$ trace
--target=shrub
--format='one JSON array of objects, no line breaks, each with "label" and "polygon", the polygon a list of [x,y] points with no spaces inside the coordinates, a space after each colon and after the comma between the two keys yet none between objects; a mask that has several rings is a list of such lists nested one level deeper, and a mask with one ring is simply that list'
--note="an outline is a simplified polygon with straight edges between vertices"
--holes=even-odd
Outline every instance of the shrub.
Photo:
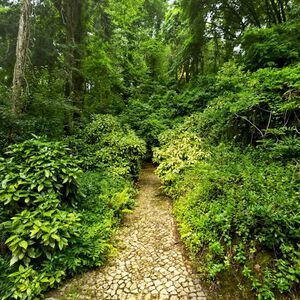
[{"label": "shrub", "polygon": [[242,46],[245,51],[243,59],[248,69],[254,71],[260,68],[273,67],[283,67],[299,60],[299,38],[300,34],[298,24],[293,23],[274,26],[271,28],[251,28],[244,32],[242,40]]},{"label": "shrub", "polygon": [[180,126],[178,130],[169,130],[165,132],[160,135],[161,147],[154,150],[154,162],[158,163],[159,165],[156,170],[156,172],[160,177],[164,186],[166,192],[169,192],[169,189],[172,188],[172,184],[181,173],[188,168],[192,167],[193,165],[201,159],[209,157],[209,153],[203,150],[201,137],[200,139],[198,135],[190,131],[181,130]]},{"label": "shrub", "polygon": [[26,208],[32,208],[37,206],[37,199],[42,195],[53,193],[62,201],[69,201],[77,196],[78,188],[76,179],[80,170],[77,165],[77,161],[70,153],[69,149],[63,144],[59,142],[47,142],[40,139],[32,139],[19,144],[15,144],[9,147],[0,163],[0,177],[1,183],[0,196],[0,201],[5,207],[5,214],[10,217]]},{"label": "shrub", "polygon": [[[234,269],[251,282],[253,288],[261,299],[275,299],[277,293],[289,292],[300,279],[299,264],[299,220],[300,206],[298,201],[300,174],[299,166],[292,163],[285,164],[269,160],[268,155],[256,150],[246,149],[243,153],[237,149],[222,145],[211,147],[208,155],[192,158],[192,163],[180,164],[179,168],[172,162],[180,157],[174,145],[183,141],[179,134],[172,142],[172,133],[167,138],[170,142],[169,148],[162,147],[158,152],[164,158],[158,168],[158,174],[162,179],[168,192],[176,199],[174,209],[182,239],[188,248],[197,258],[199,269],[204,275],[212,279],[216,279],[227,270]],[[202,151],[207,154],[208,148],[202,140]],[[185,145],[180,150],[185,150]]]},{"label": "shrub", "polygon": [[70,242],[70,246],[64,250],[56,253],[52,256],[50,260],[45,261],[44,267],[47,272],[51,274],[57,270],[63,269],[69,274],[74,274],[85,270],[92,267],[102,265],[113,246],[111,242],[111,238],[120,222],[125,212],[128,212],[134,205],[134,199],[135,191],[129,181],[121,177],[117,177],[109,172],[101,172],[89,171],[79,175],[79,187],[83,195],[77,206],[77,210],[81,215],[81,225],[76,236],[74,236]]},{"label": "shrub", "polygon": [[281,141],[285,137],[299,137],[299,82],[300,76],[298,64],[281,69],[261,69],[254,73],[246,73],[232,63],[224,64],[223,69],[219,72],[216,83],[216,88],[218,91],[218,97],[212,99],[206,109],[202,112],[197,114],[196,132],[208,139],[212,143],[218,144],[220,141],[234,143],[240,146],[255,145],[263,140],[273,140],[275,143]]},{"label": "shrub", "polygon": [[[78,233],[80,216],[74,210],[69,212],[71,201],[79,198],[79,193],[77,181],[77,176],[80,172],[75,158],[71,155],[70,150],[61,142],[49,142],[36,138],[9,147],[0,163],[0,178],[1,182],[0,197],[1,206],[0,213],[0,226],[3,230],[1,234],[1,245],[6,245],[10,251],[2,256],[1,260],[10,260],[10,268],[5,271],[7,275],[4,284],[3,297],[10,299],[33,299],[45,289],[60,281],[64,274],[64,270],[58,269],[50,275],[41,270],[40,266],[45,260],[49,260],[58,252],[66,249],[72,238]],[[5,247],[1,247],[4,252]]]},{"label": "shrub", "polygon": [[68,244],[68,240],[77,233],[79,224],[79,216],[75,213],[70,213],[59,208],[60,206],[60,202],[53,193],[47,195],[41,196],[36,199],[37,206],[33,210],[25,209],[21,212],[17,214],[4,224],[10,236],[5,242],[12,254],[11,265],[19,261],[28,266],[32,259],[45,259],[45,256],[50,259],[53,252],[63,250]]},{"label": "shrub", "polygon": [[[82,173],[77,164],[82,164],[71,152],[77,152],[68,148],[62,142],[49,142],[36,138],[11,146],[1,160],[0,167],[1,186],[0,195],[0,216],[1,240],[0,271],[3,272],[0,297],[4,299],[35,299],[46,290],[56,285],[65,277],[102,264],[112,247],[111,238],[125,213],[130,211],[134,204],[133,197],[135,193],[129,175],[137,171],[137,165],[145,148],[144,143],[128,129],[123,129],[114,117],[101,116],[84,131],[84,139],[76,143],[78,153],[97,157],[101,163],[100,168]],[[70,146],[74,140],[70,139]],[[124,138],[122,132],[127,134]],[[121,171],[126,167],[126,172]]]},{"label": "shrub", "polygon": [[104,170],[108,169],[117,176],[138,176],[141,160],[146,153],[146,149],[144,141],[136,136],[134,132],[126,126],[124,126],[114,117],[110,115],[96,115],[91,123],[87,125],[82,134],[74,143],[79,155],[82,157],[83,165],[82,163],[84,169],[91,170],[97,168],[100,170]]}]

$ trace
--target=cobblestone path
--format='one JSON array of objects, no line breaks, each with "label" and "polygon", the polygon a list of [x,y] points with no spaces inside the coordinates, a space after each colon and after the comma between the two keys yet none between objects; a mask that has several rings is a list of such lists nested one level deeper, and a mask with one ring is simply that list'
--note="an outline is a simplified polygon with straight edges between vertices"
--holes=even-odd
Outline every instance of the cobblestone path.
[{"label": "cobblestone path", "polygon": [[202,300],[206,299],[200,284],[184,256],[177,237],[169,200],[160,194],[159,188],[160,183],[151,165],[147,165],[142,172],[140,180],[140,191],[137,206],[133,213],[128,216],[123,227],[119,230],[118,239],[121,249],[117,256],[110,261],[105,267],[88,273],[70,281],[53,295],[59,299],[112,299],[120,300],[127,299],[135,300],[166,299],[173,300],[178,299],[182,300],[189,299]]}]

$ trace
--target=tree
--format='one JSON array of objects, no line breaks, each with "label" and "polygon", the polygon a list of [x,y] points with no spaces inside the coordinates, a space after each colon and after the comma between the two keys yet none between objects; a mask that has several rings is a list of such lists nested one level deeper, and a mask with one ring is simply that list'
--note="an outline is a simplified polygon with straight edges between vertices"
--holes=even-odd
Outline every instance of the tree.
[{"label": "tree", "polygon": [[11,107],[13,115],[16,116],[21,113],[23,106],[22,99],[21,101],[23,85],[25,77],[25,69],[27,58],[30,30],[30,20],[31,4],[30,0],[22,0],[21,4],[21,8],[18,33],[16,51],[16,60],[14,69],[12,91],[12,105]]},{"label": "tree", "polygon": [[81,71],[81,67],[83,56],[81,48],[86,34],[85,30],[84,9],[86,1],[82,0],[52,0],[55,6],[61,15],[61,19],[65,30],[65,65],[67,72],[67,78],[65,86],[65,96],[75,108],[73,115],[68,115],[66,122],[66,131],[71,132],[73,128],[73,121],[76,120],[80,122],[82,118],[83,104],[84,78]]}]

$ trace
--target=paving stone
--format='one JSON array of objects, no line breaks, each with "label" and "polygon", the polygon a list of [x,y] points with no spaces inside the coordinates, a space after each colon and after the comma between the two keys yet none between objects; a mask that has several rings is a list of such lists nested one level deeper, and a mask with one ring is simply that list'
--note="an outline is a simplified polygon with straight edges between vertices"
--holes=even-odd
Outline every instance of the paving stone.
[{"label": "paving stone", "polygon": [[137,300],[185,300],[189,299],[206,300],[199,279],[192,273],[192,269],[183,254],[174,232],[175,223],[172,216],[172,208],[168,199],[159,193],[160,182],[153,172],[153,168],[148,167],[143,170],[140,180],[140,192],[134,212],[126,217],[124,225],[120,228],[117,239],[120,251],[103,267],[71,280],[61,288],[48,295],[48,300],[52,298],[72,300],[71,294],[77,293],[77,299],[88,300],[98,299]]}]

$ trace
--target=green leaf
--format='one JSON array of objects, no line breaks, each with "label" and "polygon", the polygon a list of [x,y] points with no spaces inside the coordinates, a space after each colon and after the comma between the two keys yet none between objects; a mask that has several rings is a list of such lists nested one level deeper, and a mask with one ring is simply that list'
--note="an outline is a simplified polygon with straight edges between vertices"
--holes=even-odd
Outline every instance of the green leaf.
[{"label": "green leaf", "polygon": [[41,282],[46,283],[50,282],[48,281],[50,280],[46,277],[45,277],[41,279]]},{"label": "green leaf", "polygon": [[56,234],[51,234],[51,237],[56,240],[59,241],[60,241],[60,237]]},{"label": "green leaf", "polygon": [[10,266],[14,265],[19,259],[18,256],[14,255],[13,255],[10,261]]},{"label": "green leaf", "polygon": [[25,249],[25,251],[28,247],[28,242],[24,240],[20,242],[19,245],[21,247]]},{"label": "green leaf", "polygon": [[67,175],[63,181],[63,183],[64,185],[67,181],[68,183],[69,177]]},{"label": "green leaf", "polygon": [[24,272],[25,269],[23,265],[20,265],[19,267],[19,271],[20,273]]},{"label": "green leaf", "polygon": [[10,237],[4,242],[7,244],[14,240],[15,239],[16,239],[20,240],[18,236],[19,235],[14,235]]},{"label": "green leaf", "polygon": [[40,230],[40,228],[36,227],[30,231],[30,236],[31,238],[35,236]]},{"label": "green leaf", "polygon": [[38,192],[41,192],[43,190],[44,186],[45,185],[41,184],[38,186]]},{"label": "green leaf", "polygon": [[36,258],[37,257],[35,252],[33,248],[29,248],[28,252],[28,256],[31,258]]},{"label": "green leaf", "polygon": [[63,240],[59,240],[58,243],[59,248],[61,251],[64,247],[64,241]]}]

